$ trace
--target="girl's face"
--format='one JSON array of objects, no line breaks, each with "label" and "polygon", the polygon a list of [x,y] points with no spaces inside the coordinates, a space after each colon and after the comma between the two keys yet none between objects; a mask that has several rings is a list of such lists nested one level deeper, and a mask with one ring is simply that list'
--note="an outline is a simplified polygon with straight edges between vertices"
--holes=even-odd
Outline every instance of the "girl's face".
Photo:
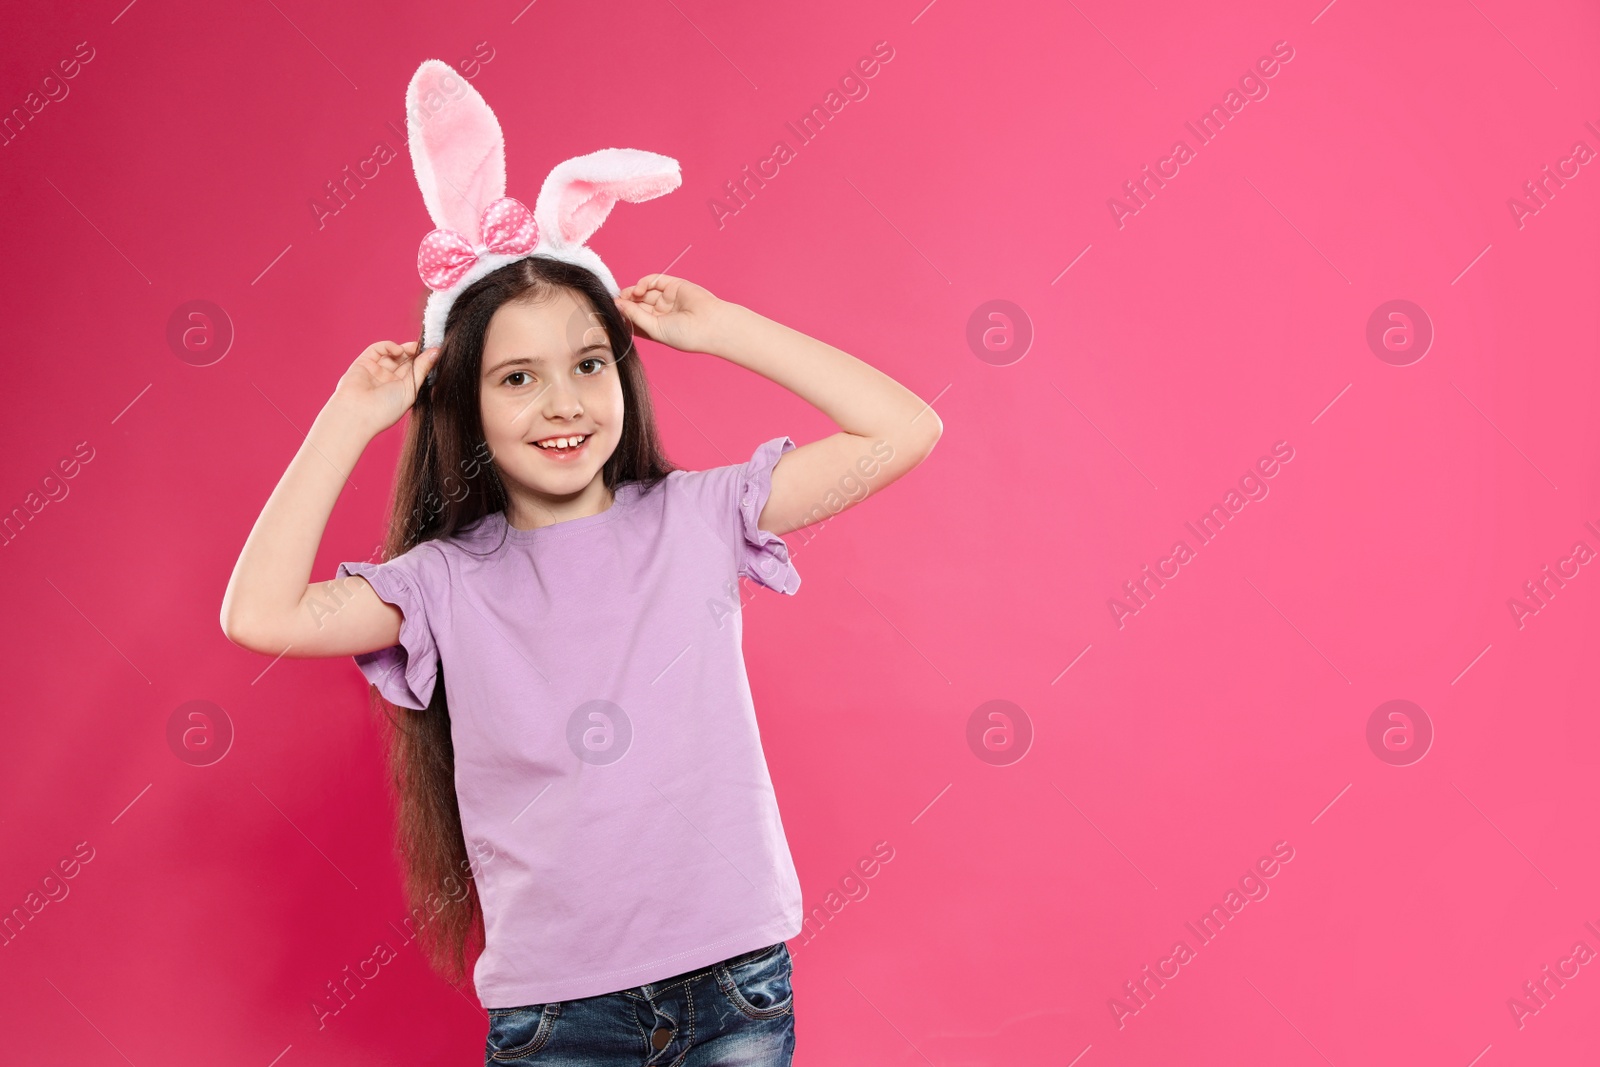
[{"label": "girl's face", "polygon": [[[481,417],[487,442],[513,501],[513,515],[535,524],[575,517],[561,512],[609,505],[599,472],[619,442],[624,420],[623,391],[609,336],[584,296],[560,288],[542,304],[506,303],[492,317],[483,348],[480,390]],[[560,438],[583,438],[578,445],[550,451],[537,443]]]}]

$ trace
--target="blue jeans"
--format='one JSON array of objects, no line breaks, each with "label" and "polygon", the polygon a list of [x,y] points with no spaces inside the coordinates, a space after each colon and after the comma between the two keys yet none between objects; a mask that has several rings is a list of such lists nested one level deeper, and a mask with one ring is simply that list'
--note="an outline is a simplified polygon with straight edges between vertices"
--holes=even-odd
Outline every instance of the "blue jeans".
[{"label": "blue jeans", "polygon": [[713,965],[631,989],[569,1001],[488,1010],[490,1024],[486,1042],[486,1067],[498,1064],[523,1064],[538,1067],[790,1067],[795,1043],[790,954],[782,942]]}]

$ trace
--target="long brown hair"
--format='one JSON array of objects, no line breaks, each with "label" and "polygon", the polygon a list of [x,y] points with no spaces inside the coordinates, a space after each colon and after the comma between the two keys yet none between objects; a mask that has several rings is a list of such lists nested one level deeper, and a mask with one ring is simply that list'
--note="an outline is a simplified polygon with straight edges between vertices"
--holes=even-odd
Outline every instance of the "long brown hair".
[{"label": "long brown hair", "polygon": [[[486,449],[479,395],[483,346],[493,314],[507,302],[543,303],[564,288],[592,309],[583,329],[598,323],[606,330],[619,371],[625,414],[620,441],[600,472],[608,490],[637,481],[648,491],[675,469],[661,452],[645,372],[633,343],[633,331],[598,278],[585,268],[537,255],[501,267],[464,289],[450,309],[435,373],[419,387],[397,465],[384,557],[390,560],[426,540],[447,538],[510,501],[503,482]],[[428,708],[422,712],[389,703],[372,687],[372,704],[387,721],[388,766],[397,806],[396,845],[404,866],[406,900],[418,927],[419,943],[431,967],[457,986],[466,981],[469,962],[483,948],[483,917],[473,874],[484,857],[469,861],[454,783],[454,757],[442,662]]]}]

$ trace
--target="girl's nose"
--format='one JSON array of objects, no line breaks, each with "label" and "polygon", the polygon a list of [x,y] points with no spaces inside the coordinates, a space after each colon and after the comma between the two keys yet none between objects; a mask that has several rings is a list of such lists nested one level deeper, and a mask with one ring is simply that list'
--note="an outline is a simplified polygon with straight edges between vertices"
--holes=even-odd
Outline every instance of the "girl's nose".
[{"label": "girl's nose", "polygon": [[545,417],[562,416],[569,418],[581,415],[583,410],[577,388],[567,383],[553,383],[545,392]]}]

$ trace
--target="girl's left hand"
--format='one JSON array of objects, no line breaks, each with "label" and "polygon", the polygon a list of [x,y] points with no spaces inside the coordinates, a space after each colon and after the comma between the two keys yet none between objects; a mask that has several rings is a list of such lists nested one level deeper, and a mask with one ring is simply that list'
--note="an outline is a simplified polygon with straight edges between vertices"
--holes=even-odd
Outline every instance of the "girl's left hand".
[{"label": "girl's left hand", "polygon": [[651,339],[684,351],[709,352],[725,303],[702,287],[683,279],[663,274],[647,275],[633,286],[623,289],[615,300],[618,309],[638,330]]}]

